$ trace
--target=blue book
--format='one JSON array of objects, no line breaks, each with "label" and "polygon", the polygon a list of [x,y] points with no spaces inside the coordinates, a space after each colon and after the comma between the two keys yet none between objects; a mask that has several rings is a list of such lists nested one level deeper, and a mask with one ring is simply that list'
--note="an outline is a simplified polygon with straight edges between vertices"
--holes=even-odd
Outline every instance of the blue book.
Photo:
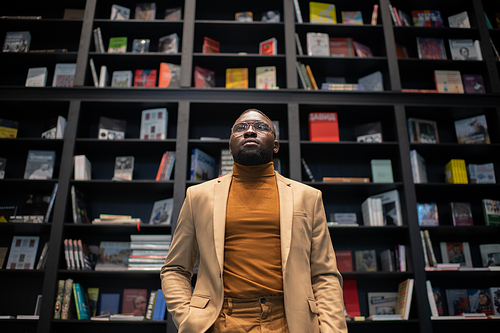
[{"label": "blue book", "polygon": [[199,149],[196,148],[192,150],[191,158],[190,179],[192,181],[200,181],[209,180],[215,178],[215,159],[211,156],[207,154]]},{"label": "blue book", "polygon": [[158,291],[155,303],[153,315],[152,320],[157,321],[165,320],[164,319],[166,311],[166,304],[164,298],[163,293],[161,289],[158,289]]},{"label": "blue book", "polygon": [[102,293],[101,295],[100,310],[99,314],[101,315],[105,315],[118,314],[119,312],[120,294],[118,293]]},{"label": "blue book", "polygon": [[79,283],[74,283],[75,289],[75,294],[76,292],[75,298],[79,312],[79,318],[77,319],[84,320],[88,320],[90,319],[89,310],[87,305],[85,301],[85,297],[83,289]]}]

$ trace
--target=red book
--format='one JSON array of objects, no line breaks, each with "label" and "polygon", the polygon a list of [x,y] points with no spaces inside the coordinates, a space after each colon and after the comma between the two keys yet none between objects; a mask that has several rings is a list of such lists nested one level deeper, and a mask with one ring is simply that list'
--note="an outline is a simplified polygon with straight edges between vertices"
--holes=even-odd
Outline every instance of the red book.
[{"label": "red book", "polygon": [[264,55],[276,55],[277,51],[277,42],[276,38],[271,38],[260,43],[259,46],[259,54]]},{"label": "red book", "polygon": [[148,70],[141,69],[137,69],[135,72],[134,79],[134,87],[156,87],[157,71],[156,69]]},{"label": "red book", "polygon": [[348,250],[344,251],[335,251],[337,263],[337,267],[339,271],[344,272],[352,272],[353,270],[352,257],[352,251]]},{"label": "red book", "polygon": [[329,37],[330,56],[335,57],[353,57],[354,53],[352,43],[352,38],[332,37],[330,39]]},{"label": "red book", "polygon": [[214,40],[207,37],[204,37],[204,42],[202,48],[202,53],[220,53],[220,42],[218,42]]},{"label": "red book", "polygon": [[337,113],[333,112],[332,113],[322,112],[315,112],[309,114],[309,140],[316,142],[339,142],[339,133]]},{"label": "red book", "polygon": [[148,299],[148,294],[147,289],[124,289],[123,292],[122,310],[121,313],[124,314],[132,314],[140,316],[140,315],[144,316],[146,312],[147,303]]},{"label": "red book", "polygon": [[359,302],[357,287],[356,280],[343,280],[343,297],[345,308],[347,312],[348,316],[352,318],[357,316],[361,316]]}]

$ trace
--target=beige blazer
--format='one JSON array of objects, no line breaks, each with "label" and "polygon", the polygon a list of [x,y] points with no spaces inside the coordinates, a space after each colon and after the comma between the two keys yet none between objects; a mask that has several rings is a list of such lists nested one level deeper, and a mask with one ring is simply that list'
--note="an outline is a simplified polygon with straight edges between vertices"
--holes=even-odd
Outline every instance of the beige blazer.
[{"label": "beige blazer", "polygon": [[[287,322],[291,333],[337,332],[347,332],[342,296],[342,278],[337,269],[335,256],[326,222],[326,218],[320,191],[295,181],[286,178],[276,173],[280,204],[280,228],[284,299]],[[209,329],[217,318],[222,308],[224,294],[223,277],[226,208],[232,173],[225,176],[188,188],[186,197],[182,207],[168,256],[160,274],[162,287],[168,310],[171,314],[179,333],[202,333]],[[192,270],[199,259],[199,265],[196,286],[192,292],[191,282]]]}]

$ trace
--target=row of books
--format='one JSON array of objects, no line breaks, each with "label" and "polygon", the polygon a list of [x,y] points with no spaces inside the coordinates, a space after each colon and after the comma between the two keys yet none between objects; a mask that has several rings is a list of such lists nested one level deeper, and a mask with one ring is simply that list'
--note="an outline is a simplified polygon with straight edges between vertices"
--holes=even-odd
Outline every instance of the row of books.
[{"label": "row of books", "polygon": [[[449,206],[453,224],[455,226],[473,226],[474,224],[470,202],[450,202]],[[420,226],[436,226],[443,225],[444,220],[440,223],[437,203],[433,202],[427,203],[422,203],[417,203],[418,221]],[[489,199],[482,199],[482,205],[485,216],[485,221],[486,225],[499,225],[500,221],[498,220],[498,216],[491,207],[496,207],[500,202]]]},{"label": "row of books", "polygon": [[345,310],[346,319],[358,321],[371,320],[375,321],[394,320],[408,320],[410,312],[411,305],[414,287],[414,279],[409,278],[401,282],[395,287],[394,291],[384,292],[367,292],[367,296],[368,312],[362,315],[360,310],[358,290],[356,280],[344,280],[343,285],[343,297],[345,306]]},{"label": "row of books", "polygon": [[[341,21],[337,23],[337,18],[336,5],[329,3],[309,2],[309,23],[327,24],[331,24],[360,25],[364,25],[362,13],[361,11],[341,11]],[[296,17],[298,23],[303,23],[303,19],[300,5],[298,0],[294,0],[294,5]],[[370,24],[373,25],[377,24],[379,6],[376,3],[373,8]]]},{"label": "row of books", "polygon": [[[151,21],[156,20],[156,3],[137,3],[135,7],[135,13],[134,20]],[[111,11],[110,20],[127,20],[131,19],[131,10],[130,8],[114,4],[111,7]],[[180,21],[182,18],[182,7],[166,8],[165,11],[163,21]]]},{"label": "row of books", "polygon": [[[277,71],[275,66],[261,66],[256,67],[255,76],[255,89],[280,89],[277,85]],[[226,73],[225,88],[232,89],[246,89],[250,87],[248,81],[249,75],[248,68],[227,68]],[[197,66],[194,67],[194,84],[195,88],[211,88],[215,87],[215,71]]]},{"label": "row of books", "polygon": [[424,253],[424,257],[426,266],[426,270],[448,270],[452,271],[477,269],[478,270],[500,270],[500,244],[479,244],[479,250],[481,257],[481,267],[474,267],[472,260],[469,243],[467,242],[440,242],[439,247],[441,255],[441,263],[438,263],[431,239],[429,229],[420,230],[421,239]]},{"label": "row of books", "polygon": [[0,269],[4,269],[4,264],[6,261],[5,269],[24,270],[31,270],[35,269],[40,270],[45,269],[49,245],[48,241],[45,243],[38,258],[37,254],[40,242],[40,236],[15,236],[13,236],[10,248],[6,247],[0,247]]},{"label": "row of books", "polygon": [[[316,56],[333,57],[337,58],[342,57],[356,57],[369,58],[373,57],[373,53],[369,47],[356,41],[349,37],[329,37],[328,33],[310,32],[306,34],[307,48],[307,56]],[[296,33],[295,38],[299,55],[303,55],[302,45],[298,36]]]},{"label": "row of books", "polygon": [[[337,267],[340,272],[374,272],[378,271],[393,272],[404,272],[407,270],[406,257],[406,249],[405,245],[399,244],[391,249],[381,250],[378,257],[375,249],[367,250],[358,250],[354,251],[348,250],[337,250],[336,253]],[[354,254],[354,266],[353,263],[353,252]],[[377,258],[381,259],[378,262]]]},{"label": "row of books", "polygon": [[[179,37],[176,32],[159,38],[157,49],[159,53],[168,54],[177,54],[179,51]],[[109,40],[107,53],[127,53],[128,37],[111,37]],[[133,39],[131,53],[146,53],[150,52],[150,39]],[[95,48],[97,53],[105,53],[106,51],[103,46],[102,35],[100,28],[93,29],[94,35]]]},{"label": "row of books", "polygon": [[[411,17],[403,11],[393,6],[389,3],[389,8],[393,22],[395,26],[404,26],[427,27],[444,27],[444,21],[440,10],[411,10]],[[449,28],[471,28],[467,10],[447,17]]]},{"label": "row of books", "polygon": [[500,319],[500,287],[496,287],[477,289],[462,288],[458,289],[450,288],[442,288],[433,286],[429,279],[426,283],[427,292],[432,316],[431,320],[446,320],[469,319]]}]

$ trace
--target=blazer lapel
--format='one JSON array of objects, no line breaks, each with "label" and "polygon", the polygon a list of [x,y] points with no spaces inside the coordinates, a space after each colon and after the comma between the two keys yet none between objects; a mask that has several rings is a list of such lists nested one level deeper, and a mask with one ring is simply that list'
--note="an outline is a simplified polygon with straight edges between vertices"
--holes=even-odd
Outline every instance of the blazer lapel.
[{"label": "blazer lapel", "polygon": [[286,266],[290,250],[291,242],[292,230],[293,208],[293,191],[291,187],[291,182],[277,173],[276,174],[279,195],[280,207],[280,230],[281,246],[282,266],[282,270],[285,271]]},{"label": "blazer lapel", "polygon": [[232,177],[232,173],[219,178],[214,188],[213,219],[214,237],[214,241],[217,259],[220,267],[221,273],[223,269],[224,255],[225,234],[226,212],[229,189],[231,183]]}]

